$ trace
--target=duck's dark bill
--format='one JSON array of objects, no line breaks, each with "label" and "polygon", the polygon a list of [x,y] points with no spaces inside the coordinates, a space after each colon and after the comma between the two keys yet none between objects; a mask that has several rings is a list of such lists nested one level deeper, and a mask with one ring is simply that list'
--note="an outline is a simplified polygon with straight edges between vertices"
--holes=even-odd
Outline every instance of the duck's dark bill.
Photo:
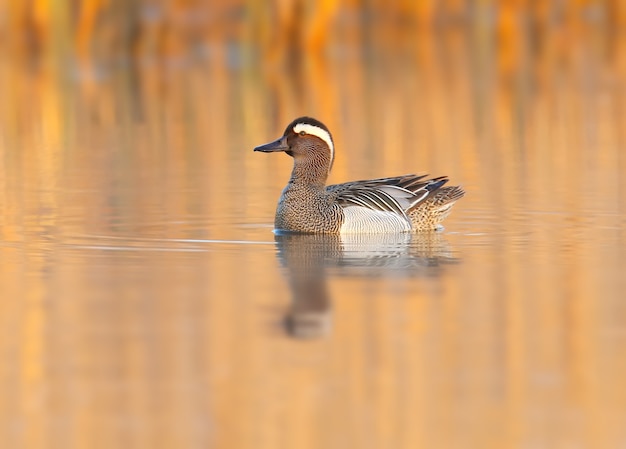
[{"label": "duck's dark bill", "polygon": [[285,136],[284,136],[274,141],[254,148],[254,151],[267,152],[277,152],[289,150],[288,149],[287,141]]}]

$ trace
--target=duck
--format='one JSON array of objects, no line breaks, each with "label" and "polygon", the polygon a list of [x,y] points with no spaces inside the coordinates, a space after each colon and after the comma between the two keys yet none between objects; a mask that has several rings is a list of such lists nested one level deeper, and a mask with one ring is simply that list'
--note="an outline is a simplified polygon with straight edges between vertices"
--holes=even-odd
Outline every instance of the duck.
[{"label": "duck", "polygon": [[331,185],[326,184],[335,158],[335,145],[328,127],[315,118],[305,116],[294,119],[286,128],[282,136],[271,142],[255,147],[253,151],[268,153],[283,152],[292,157],[294,162],[291,176],[279,199],[275,215],[274,226],[276,232],[311,234],[364,234],[407,233],[438,230],[442,228],[441,223],[449,214],[452,206],[466,193],[461,186],[444,186],[449,181],[447,176],[429,178],[427,174],[413,174],[365,180],[360,180]]}]

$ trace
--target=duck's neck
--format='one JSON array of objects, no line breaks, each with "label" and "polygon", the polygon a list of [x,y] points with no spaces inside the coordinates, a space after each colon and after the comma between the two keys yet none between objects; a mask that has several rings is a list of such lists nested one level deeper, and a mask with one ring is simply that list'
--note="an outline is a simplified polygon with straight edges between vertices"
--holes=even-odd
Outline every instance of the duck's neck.
[{"label": "duck's neck", "polygon": [[291,184],[305,185],[312,188],[318,188],[323,189],[325,186],[329,171],[330,160],[321,156],[317,158],[294,158],[294,164],[290,180]]}]

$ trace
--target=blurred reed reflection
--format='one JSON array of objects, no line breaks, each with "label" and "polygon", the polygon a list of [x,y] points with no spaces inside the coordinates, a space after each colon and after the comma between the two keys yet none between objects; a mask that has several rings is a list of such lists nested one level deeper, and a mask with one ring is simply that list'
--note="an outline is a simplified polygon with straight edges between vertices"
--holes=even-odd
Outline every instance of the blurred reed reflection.
[{"label": "blurred reed reflection", "polygon": [[333,235],[319,235],[284,233],[276,233],[275,238],[278,248],[278,256],[285,270],[290,288],[292,300],[285,321],[288,334],[300,338],[312,338],[324,336],[330,332],[332,327],[332,307],[333,301],[327,284],[333,277],[391,277],[395,278],[425,276],[438,276],[445,265],[460,262],[460,258],[453,251],[441,232],[358,235],[360,234]]},{"label": "blurred reed reflection", "polygon": [[[232,29],[204,27],[206,48],[196,48],[173,14],[154,27],[116,27],[118,17],[137,24],[138,2],[74,2],[103,9],[80,11],[80,65],[73,62],[71,11],[66,2],[12,0],[11,29],[36,30],[42,64],[31,63],[31,50],[18,50],[17,62],[0,57],[0,393],[0,445],[2,449],[133,448],[141,449],[399,448],[487,449],[554,448],[616,449],[626,446],[626,418],[626,156],[626,47],[623,5],[613,1],[557,2],[431,2],[422,4],[427,26],[399,26],[386,15],[367,13],[354,22],[349,10],[328,34],[324,52],[310,52],[297,40],[271,47],[272,33],[258,39],[251,20],[266,27],[274,23],[258,15]],[[469,191],[447,222],[442,241],[381,243],[380,254],[360,242],[315,242],[316,237],[276,237],[279,256],[294,292],[286,290],[271,232],[276,200],[288,177],[291,159],[254,156],[252,148],[277,134],[294,117],[307,114],[321,118],[334,132],[338,156],[329,183],[418,171],[448,175]],[[286,311],[306,324],[292,332],[310,336],[306,343],[268,330]],[[299,55],[293,66],[281,52],[293,44]],[[176,2],[176,12],[193,3],[208,11],[214,2]],[[367,2],[397,18],[385,1]],[[20,47],[13,33],[0,46]],[[439,14],[454,4],[457,14]]]}]

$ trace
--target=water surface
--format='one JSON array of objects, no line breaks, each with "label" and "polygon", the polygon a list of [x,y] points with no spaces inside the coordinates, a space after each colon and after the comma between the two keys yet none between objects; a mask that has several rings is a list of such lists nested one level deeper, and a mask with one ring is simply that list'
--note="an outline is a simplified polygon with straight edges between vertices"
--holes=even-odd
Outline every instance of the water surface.
[{"label": "water surface", "polygon": [[[591,45],[583,45],[571,61],[543,52],[511,73],[489,46],[468,45],[459,35],[414,44],[407,56],[390,59],[345,48],[327,60],[308,61],[295,70],[260,70],[253,57],[232,65],[226,51],[176,65],[111,68],[95,79],[68,68],[60,70],[4,65],[2,71],[5,103],[0,108],[0,440],[6,448],[349,448],[626,448],[626,158],[624,118],[626,91],[623,61],[602,59]],[[293,118],[304,113],[320,118],[333,130],[338,154],[330,182],[421,172],[448,176],[467,190],[439,234],[356,239],[273,235],[273,212],[292,165],[287,155],[252,153],[252,147],[276,138]]]}]

